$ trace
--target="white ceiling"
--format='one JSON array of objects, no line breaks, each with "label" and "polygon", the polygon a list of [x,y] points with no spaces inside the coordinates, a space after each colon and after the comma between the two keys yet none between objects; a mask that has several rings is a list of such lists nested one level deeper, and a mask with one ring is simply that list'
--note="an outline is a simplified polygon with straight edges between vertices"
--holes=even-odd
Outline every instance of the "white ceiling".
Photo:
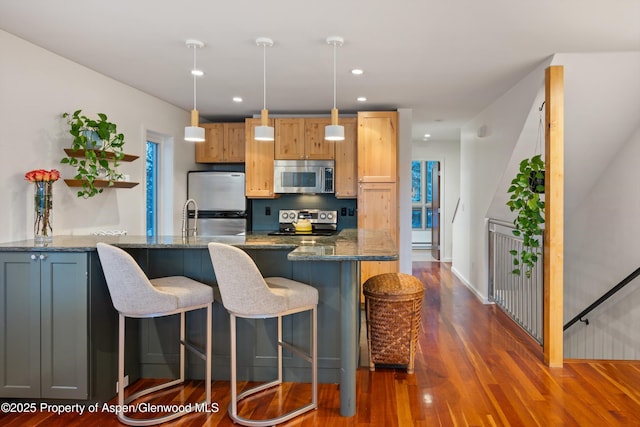
[{"label": "white ceiling", "polygon": [[[343,114],[363,110],[409,108],[413,110],[413,139],[418,140],[427,132],[436,140],[458,139],[460,127],[527,74],[547,56],[562,52],[640,51],[640,0],[481,0],[326,0],[322,2],[283,0],[264,2],[241,0],[125,0],[98,1],[92,0],[0,0],[0,28],[42,47],[187,110],[193,108],[192,51],[185,46],[186,39],[195,38],[207,45],[198,51],[198,67],[207,73],[198,80],[198,109],[202,117],[212,120],[225,120],[255,115],[263,107],[263,51],[255,43],[256,37],[271,37],[276,44],[267,50],[267,107],[271,114],[328,113],[333,103],[333,48],[326,44],[326,37],[338,35],[346,41],[337,51],[337,106]],[[364,68],[364,76],[351,76],[349,69]],[[242,96],[244,103],[233,103],[232,96]],[[357,103],[356,96],[367,96],[368,102]]]}]

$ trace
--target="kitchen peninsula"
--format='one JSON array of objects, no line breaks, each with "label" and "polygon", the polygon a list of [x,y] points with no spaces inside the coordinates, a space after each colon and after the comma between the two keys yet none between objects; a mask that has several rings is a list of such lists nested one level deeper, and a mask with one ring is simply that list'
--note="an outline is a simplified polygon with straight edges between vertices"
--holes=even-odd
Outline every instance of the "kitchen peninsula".
[{"label": "kitchen peninsula", "polygon": [[[115,395],[117,340],[117,315],[112,306],[95,247],[101,241],[123,248],[131,254],[150,278],[182,274],[215,287],[215,277],[206,246],[212,241],[230,244],[245,250],[254,260],[264,276],[283,276],[310,284],[319,290],[318,331],[319,381],[327,383],[340,383],[341,416],[355,415],[355,388],[360,320],[359,265],[360,261],[392,261],[398,259],[398,252],[390,236],[385,231],[348,229],[332,236],[271,236],[256,231],[245,236],[182,237],[168,236],[55,236],[47,246],[38,246],[31,240],[0,244],[0,317],[6,326],[0,337],[0,354],[6,355],[0,374],[0,397],[106,401]],[[127,373],[132,382],[139,377],[167,377],[175,374],[177,355],[170,334],[177,334],[177,318],[142,319],[126,325],[132,329],[134,340],[128,346]],[[237,333],[255,337],[253,342],[238,350],[239,375],[244,379],[261,381],[271,377],[275,371],[275,352],[267,338],[275,334],[275,324],[243,319]],[[213,323],[213,379],[229,380],[229,318],[221,303],[216,288]],[[300,313],[284,324],[285,339],[302,346],[307,346],[308,318]],[[285,357],[284,380],[307,381],[310,377],[308,368],[294,357]],[[197,318],[188,325],[188,338],[198,344],[203,340],[202,322]],[[188,369],[190,378],[201,378],[204,368],[200,359],[190,359]]]}]

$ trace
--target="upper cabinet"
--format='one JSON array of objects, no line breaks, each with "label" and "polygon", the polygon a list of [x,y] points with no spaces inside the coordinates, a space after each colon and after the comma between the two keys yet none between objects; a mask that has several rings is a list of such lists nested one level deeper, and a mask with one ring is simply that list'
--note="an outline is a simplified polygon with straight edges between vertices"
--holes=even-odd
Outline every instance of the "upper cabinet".
[{"label": "upper cabinet", "polygon": [[197,163],[243,163],[245,160],[245,123],[209,123],[200,125],[205,129],[205,141],[196,144],[195,155],[195,159]]},{"label": "upper cabinet", "polygon": [[307,159],[311,159],[328,160],[335,159],[335,142],[325,140],[325,127],[331,124],[330,118],[304,118],[305,142],[305,151]]},{"label": "upper cabinet", "polygon": [[397,128],[398,116],[396,111],[388,112],[358,112],[358,133],[357,137],[358,145],[357,159],[358,167],[358,182],[397,182]]},{"label": "upper cabinet", "polygon": [[335,159],[334,142],[324,140],[324,127],[330,123],[330,119],[326,118],[279,118],[275,120],[275,159],[282,160],[310,160],[314,159],[321,160],[331,160]]},{"label": "upper cabinet", "polygon": [[[345,118],[339,120],[339,124],[344,126],[345,136],[345,140],[334,142],[335,150],[335,198],[357,198],[357,118]],[[329,119],[326,123],[330,123]]]},{"label": "upper cabinet", "polygon": [[[245,174],[246,197],[251,198],[274,198],[273,186],[274,172],[274,141],[256,141],[254,138],[254,132],[255,126],[259,126],[262,120],[258,118],[245,120]],[[273,126],[273,120],[269,119],[269,126]]]}]

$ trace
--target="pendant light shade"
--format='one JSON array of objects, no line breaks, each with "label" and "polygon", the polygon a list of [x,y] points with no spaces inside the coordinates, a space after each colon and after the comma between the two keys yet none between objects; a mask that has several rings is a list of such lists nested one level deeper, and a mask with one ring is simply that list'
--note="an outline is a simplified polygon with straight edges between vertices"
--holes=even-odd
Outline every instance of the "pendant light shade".
[{"label": "pendant light shade", "polygon": [[345,139],[344,132],[344,126],[338,125],[338,111],[335,107],[331,111],[331,125],[325,127],[325,139],[332,141],[340,141]]},{"label": "pendant light shade", "polygon": [[193,68],[191,72],[193,76],[193,94],[194,104],[193,109],[191,112],[191,125],[186,127],[185,130],[184,141],[199,142],[205,141],[205,129],[199,126],[199,115],[196,104],[197,97],[196,84],[196,80],[199,75],[203,75],[201,71],[196,68],[196,52],[198,48],[204,47],[204,43],[197,40],[190,39],[186,41],[187,47],[194,49],[193,64]]},{"label": "pendant light shade", "polygon": [[338,36],[327,37],[326,43],[333,46],[333,107],[331,111],[331,125],[325,127],[325,139],[331,141],[341,141],[345,139],[344,132],[344,127],[338,124],[338,110],[336,107],[336,48],[344,43],[343,38]]},{"label": "pendant light shade", "polygon": [[263,108],[261,111],[261,122],[260,126],[256,126],[254,130],[254,136],[255,140],[264,141],[274,141],[274,128],[268,125],[268,111],[266,107],[266,47],[271,47],[273,44],[273,40],[265,37],[256,38],[256,45],[263,47]]}]

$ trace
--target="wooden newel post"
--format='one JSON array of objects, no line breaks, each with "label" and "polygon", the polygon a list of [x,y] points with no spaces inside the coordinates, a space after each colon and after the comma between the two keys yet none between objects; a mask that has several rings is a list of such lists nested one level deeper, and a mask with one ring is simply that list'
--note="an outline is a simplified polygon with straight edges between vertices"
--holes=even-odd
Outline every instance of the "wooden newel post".
[{"label": "wooden newel post", "polygon": [[564,87],[563,66],[549,66],[545,72],[545,101],[546,105],[545,120],[546,129],[545,134],[545,221],[544,244],[544,360],[549,367],[563,367],[563,276],[564,226],[563,222],[564,206]]}]

